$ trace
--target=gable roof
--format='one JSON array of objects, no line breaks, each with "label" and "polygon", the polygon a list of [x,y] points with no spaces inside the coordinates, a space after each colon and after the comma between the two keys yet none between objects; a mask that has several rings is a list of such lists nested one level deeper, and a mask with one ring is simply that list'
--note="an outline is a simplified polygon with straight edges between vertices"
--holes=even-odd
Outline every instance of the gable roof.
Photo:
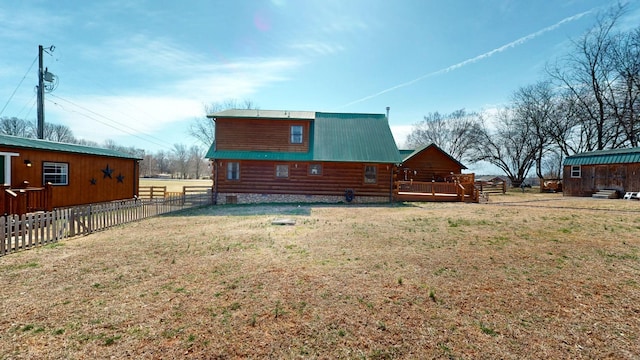
[{"label": "gable roof", "polygon": [[636,163],[640,163],[640,147],[634,147],[636,148],[615,149],[594,151],[577,154],[567,157],[564,161],[564,165],[584,165],[607,164],[617,164]]},{"label": "gable roof", "polygon": [[139,159],[138,157],[125,153],[114,150],[73,144],[62,143],[44,140],[20,137],[8,135],[0,134],[0,146],[13,147],[27,149],[33,149],[51,151],[74,153],[83,154],[103,156],[120,158]]},{"label": "gable roof", "polygon": [[403,162],[408,160],[422,152],[430,148],[433,148],[440,152],[446,156],[452,161],[461,167],[461,169],[469,169],[461,163],[439,147],[436,144],[432,143],[431,144],[425,145],[419,148],[412,151],[410,150],[400,150],[403,157]]},{"label": "gable roof", "polygon": [[[244,151],[235,150],[231,151],[215,150],[215,142],[211,147],[205,157],[212,159],[267,160],[282,161],[311,161],[344,162],[401,163],[401,157],[394,140],[385,115],[377,114],[332,113],[297,111],[285,111],[259,110],[260,117],[271,120],[300,119],[312,120],[309,135],[310,141],[308,153],[290,152]],[[254,119],[257,114],[257,110],[229,110],[209,115],[210,118],[223,117]]]}]

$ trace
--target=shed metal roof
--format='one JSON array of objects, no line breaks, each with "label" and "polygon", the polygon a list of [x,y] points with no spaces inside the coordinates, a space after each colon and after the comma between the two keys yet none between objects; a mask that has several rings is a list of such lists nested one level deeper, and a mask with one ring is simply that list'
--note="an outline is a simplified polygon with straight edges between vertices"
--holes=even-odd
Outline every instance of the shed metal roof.
[{"label": "shed metal roof", "polygon": [[578,154],[567,157],[564,161],[564,165],[586,165],[611,164],[640,163],[640,147],[636,147],[634,148],[616,149],[592,151]]},{"label": "shed metal roof", "polygon": [[139,159],[138,157],[125,153],[109,149],[85,146],[81,145],[62,143],[38,139],[26,138],[0,134],[0,146],[1,146],[52,151],[73,153],[94,155],[121,158]]}]

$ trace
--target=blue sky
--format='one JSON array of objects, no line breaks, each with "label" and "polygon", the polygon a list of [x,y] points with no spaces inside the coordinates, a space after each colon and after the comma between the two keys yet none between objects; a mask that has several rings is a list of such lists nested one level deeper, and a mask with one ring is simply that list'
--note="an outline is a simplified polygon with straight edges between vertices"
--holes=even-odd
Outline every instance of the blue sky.
[{"label": "blue sky", "polygon": [[[193,144],[186,130],[194,118],[204,116],[203,103],[249,99],[262,109],[382,113],[390,106],[390,124],[400,148],[412,126],[430,112],[449,112],[462,108],[472,111],[488,110],[507,103],[513,90],[542,79],[545,63],[567,53],[571,42],[595,22],[596,14],[617,3],[613,0],[487,0],[481,1],[389,0],[239,0],[55,1],[7,0],[0,2],[0,80],[0,116],[35,119],[36,115],[37,47],[55,45],[52,55],[44,54],[44,65],[59,78],[58,87],[45,98],[46,121],[68,125],[77,137],[102,143],[105,139],[151,151],[170,150],[175,143]],[[640,1],[631,0],[625,23],[640,24]]]}]

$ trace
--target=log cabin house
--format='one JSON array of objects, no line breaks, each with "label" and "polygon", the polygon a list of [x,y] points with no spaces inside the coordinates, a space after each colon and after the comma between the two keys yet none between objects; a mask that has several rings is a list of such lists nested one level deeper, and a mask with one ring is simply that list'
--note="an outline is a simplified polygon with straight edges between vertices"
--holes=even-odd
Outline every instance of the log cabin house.
[{"label": "log cabin house", "polygon": [[[415,179],[413,185],[428,181],[429,192],[416,197],[417,201],[452,199],[465,200],[464,189],[460,187],[460,173],[465,167],[433,144],[412,152],[406,157],[407,167],[400,167],[404,159],[397,147],[384,114],[331,113],[307,111],[247,110],[226,110],[207,116],[215,122],[215,140],[205,157],[211,160],[215,202],[219,204],[278,202],[354,202],[359,203],[405,201],[399,194],[399,169],[419,169],[420,177]],[[444,184],[438,190],[453,192],[449,196],[435,198],[433,193],[436,176],[439,184]],[[405,184],[404,192],[415,191]],[[468,180],[468,174],[462,178]]]},{"label": "log cabin house", "polygon": [[19,214],[35,211],[49,211],[55,208],[133,198],[138,193],[139,159],[133,156],[113,150],[4,135],[0,135],[0,177],[1,181],[0,210],[4,214]]},{"label": "log cabin house", "polygon": [[591,196],[600,190],[614,190],[620,195],[629,192],[640,192],[640,147],[631,148],[593,151],[577,154],[567,157],[563,164],[563,173],[562,190],[564,196]]},{"label": "log cabin house", "polygon": [[394,165],[402,161],[384,114],[353,114],[304,111],[252,110],[228,110],[209,115],[215,122],[215,141],[206,156],[211,161],[215,200],[217,204],[272,202],[354,202],[358,203],[392,201]]}]

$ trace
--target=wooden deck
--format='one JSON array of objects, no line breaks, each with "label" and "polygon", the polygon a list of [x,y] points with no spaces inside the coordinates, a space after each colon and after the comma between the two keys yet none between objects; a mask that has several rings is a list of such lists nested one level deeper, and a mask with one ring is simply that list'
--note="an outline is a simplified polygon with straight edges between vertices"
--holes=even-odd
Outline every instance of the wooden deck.
[{"label": "wooden deck", "polygon": [[479,195],[473,183],[447,182],[426,182],[404,181],[397,181],[394,187],[394,201],[436,202],[479,202]]}]

